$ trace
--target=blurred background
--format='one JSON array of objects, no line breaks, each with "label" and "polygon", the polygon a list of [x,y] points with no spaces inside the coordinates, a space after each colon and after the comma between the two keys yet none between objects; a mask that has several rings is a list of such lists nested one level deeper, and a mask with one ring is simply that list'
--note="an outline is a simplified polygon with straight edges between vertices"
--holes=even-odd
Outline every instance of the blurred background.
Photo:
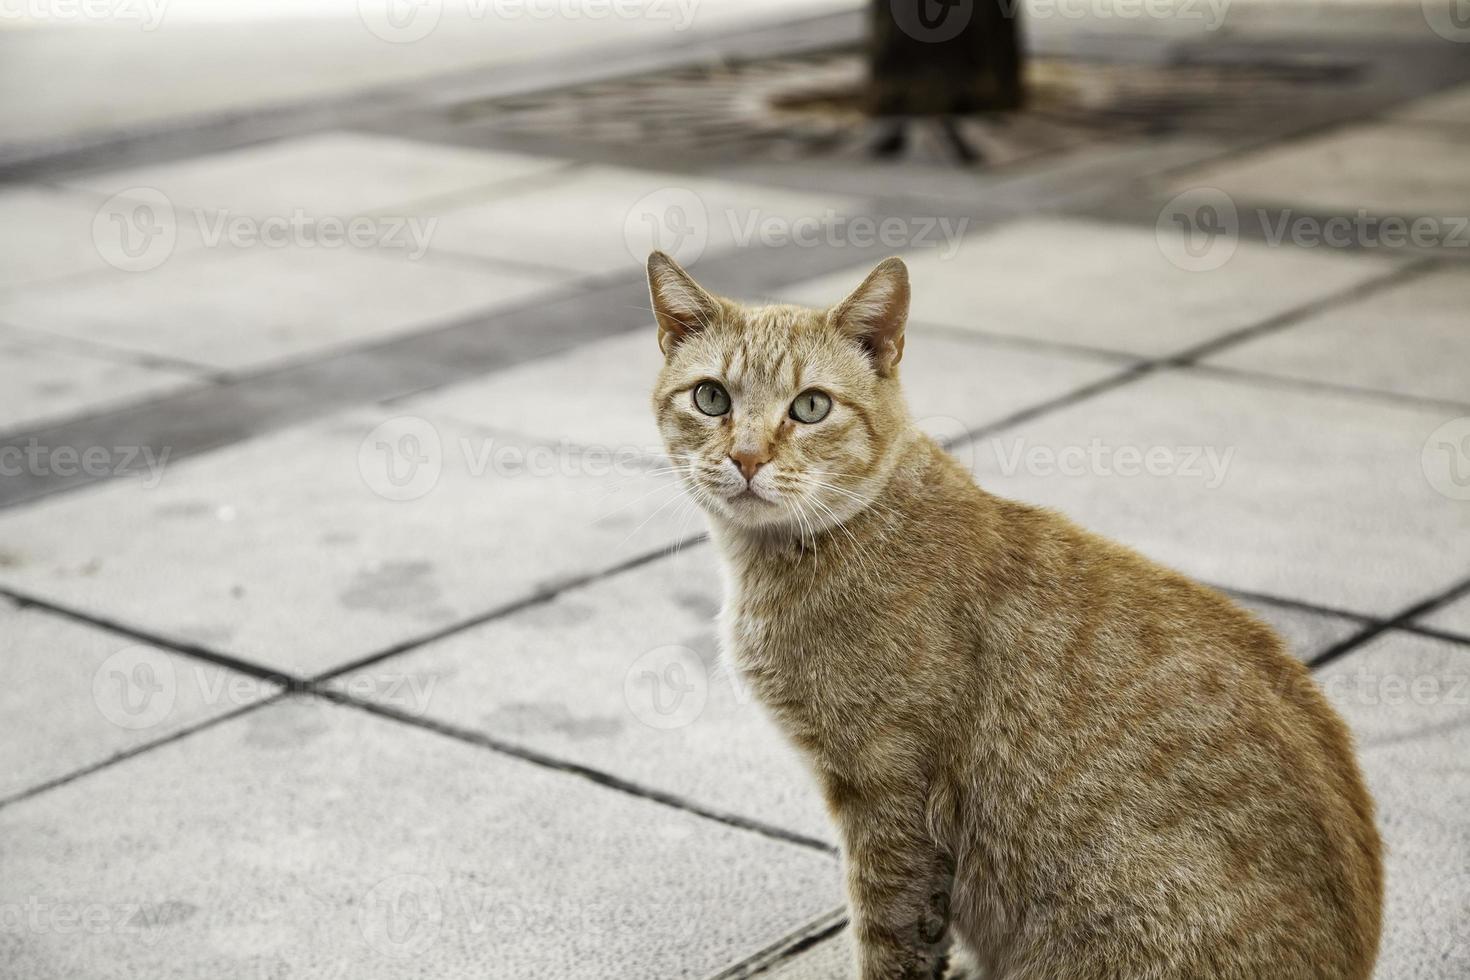
[{"label": "blurred background", "polygon": [[659,359],[641,264],[652,247],[670,252],[711,290],[752,302],[835,303],[887,254],[906,258],[915,290],[902,376],[916,418],[996,493],[1046,505],[1226,592],[1279,629],[1355,732],[1388,847],[1389,903],[1379,978],[1463,978],[1470,970],[1470,6],[1450,0],[0,0],[0,739],[0,977],[321,977],[850,977],[835,835],[803,770],[717,655],[719,575],[698,511],[663,465],[647,399]]}]

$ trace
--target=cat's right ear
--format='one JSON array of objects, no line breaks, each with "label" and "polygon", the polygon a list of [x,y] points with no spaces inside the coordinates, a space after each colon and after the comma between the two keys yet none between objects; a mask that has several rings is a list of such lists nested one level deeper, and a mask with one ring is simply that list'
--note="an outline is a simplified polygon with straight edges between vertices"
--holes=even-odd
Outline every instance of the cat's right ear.
[{"label": "cat's right ear", "polygon": [[858,341],[867,351],[879,376],[890,376],[903,355],[904,331],[909,311],[910,289],[907,269],[901,258],[891,257],[880,263],[856,290],[829,312],[829,323],[842,333]]},{"label": "cat's right ear", "polygon": [[695,282],[671,257],[660,251],[654,251],[649,256],[647,268],[652,307],[658,326],[658,341],[661,350],[667,358],[687,337],[711,324],[721,314],[719,301]]}]

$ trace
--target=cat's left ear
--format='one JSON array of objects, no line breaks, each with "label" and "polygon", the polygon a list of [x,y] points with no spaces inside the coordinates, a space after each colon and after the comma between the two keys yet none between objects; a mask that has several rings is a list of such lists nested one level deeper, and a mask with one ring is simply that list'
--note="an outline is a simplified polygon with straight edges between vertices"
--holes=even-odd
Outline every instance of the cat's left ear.
[{"label": "cat's left ear", "polygon": [[829,312],[828,321],[830,325],[860,342],[868,352],[880,377],[890,375],[903,356],[904,330],[910,305],[910,287],[907,269],[902,260],[893,256],[878,265],[855,291]]},{"label": "cat's left ear", "polygon": [[658,343],[666,358],[690,335],[710,325],[720,316],[720,302],[695,282],[692,277],[669,256],[661,251],[655,251],[649,255],[647,270],[652,306],[658,324]]}]

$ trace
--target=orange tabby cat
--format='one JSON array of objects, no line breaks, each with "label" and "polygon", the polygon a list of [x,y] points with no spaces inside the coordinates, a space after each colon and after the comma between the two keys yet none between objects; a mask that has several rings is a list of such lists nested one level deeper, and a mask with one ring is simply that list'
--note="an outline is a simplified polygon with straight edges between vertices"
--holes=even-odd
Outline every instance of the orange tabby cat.
[{"label": "orange tabby cat", "polygon": [[854,932],[863,980],[932,976],[944,968],[946,927],[958,952],[988,980],[1369,978],[1379,939],[1382,878],[1373,812],[1344,726],[1273,632],[1226,598],[1050,512],[986,494],[950,456],[911,425],[897,377],[910,296],[902,261],[883,261],[846,300],[826,312],[783,305],[749,309],[708,294],[662,252],[647,265],[664,364],[652,399],[662,435],[687,487],[705,508],[727,571],[728,593],[721,617],[728,654],[785,733],[809,759],[841,834]]}]

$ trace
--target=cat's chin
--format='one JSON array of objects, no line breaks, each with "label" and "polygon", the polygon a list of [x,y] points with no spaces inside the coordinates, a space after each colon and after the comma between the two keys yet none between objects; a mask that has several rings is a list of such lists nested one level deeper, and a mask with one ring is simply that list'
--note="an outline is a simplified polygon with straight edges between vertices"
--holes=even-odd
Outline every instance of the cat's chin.
[{"label": "cat's chin", "polygon": [[752,490],[746,490],[735,494],[718,498],[718,502],[713,509],[717,516],[734,526],[749,530],[762,530],[789,524],[794,520],[790,509],[779,502],[762,496]]}]

